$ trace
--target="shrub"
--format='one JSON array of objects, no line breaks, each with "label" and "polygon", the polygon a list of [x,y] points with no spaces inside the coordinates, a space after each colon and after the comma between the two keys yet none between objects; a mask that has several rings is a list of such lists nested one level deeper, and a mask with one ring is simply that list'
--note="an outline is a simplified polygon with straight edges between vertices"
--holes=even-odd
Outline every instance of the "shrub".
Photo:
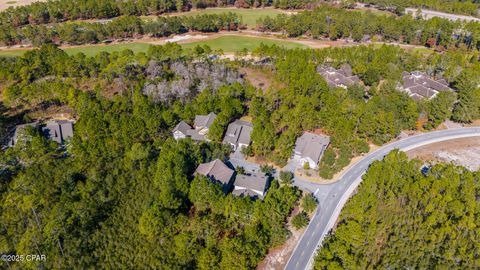
[{"label": "shrub", "polygon": [[299,229],[306,227],[308,225],[309,219],[306,212],[302,211],[302,212],[296,215],[292,220],[292,224],[294,228],[298,230]]}]

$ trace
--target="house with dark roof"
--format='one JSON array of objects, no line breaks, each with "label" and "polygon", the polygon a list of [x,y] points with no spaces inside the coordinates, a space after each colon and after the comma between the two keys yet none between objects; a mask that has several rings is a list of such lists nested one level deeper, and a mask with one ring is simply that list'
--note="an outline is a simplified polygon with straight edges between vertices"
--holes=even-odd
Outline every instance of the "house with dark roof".
[{"label": "house with dark roof", "polygon": [[355,84],[361,82],[358,76],[352,74],[352,70],[350,65],[344,63],[339,70],[332,67],[325,66],[321,66],[317,67],[317,71],[327,82],[330,87],[337,87],[346,88]]},{"label": "house with dark roof", "polygon": [[251,140],[250,136],[253,129],[253,125],[249,122],[244,121],[240,120],[235,120],[234,122],[230,123],[225,134],[223,141],[224,144],[230,144],[234,150],[241,149],[250,145]]},{"label": "house with dark roof", "polygon": [[18,125],[16,126],[12,137],[9,139],[8,143],[8,147],[14,147],[19,141],[23,140],[27,140],[29,139],[27,135],[25,134],[27,129],[29,128],[38,129],[39,123],[37,122],[32,122],[34,123],[30,123]]},{"label": "house with dark roof", "polygon": [[306,163],[308,163],[310,168],[314,169],[318,169],[318,164],[325,151],[330,143],[330,137],[325,135],[320,135],[308,132],[304,132],[304,134],[297,139],[292,159],[298,161],[302,166]]},{"label": "house with dark roof", "polygon": [[405,72],[402,73],[402,83],[398,85],[397,89],[406,93],[411,97],[416,100],[424,99],[425,98],[430,99],[435,97],[439,92],[446,91],[453,91],[448,85],[445,79],[440,79],[436,80],[430,77],[426,74],[422,72],[418,71],[411,72],[413,73]]},{"label": "house with dark roof", "polygon": [[73,123],[72,121],[64,120],[52,120],[50,121],[49,121],[43,126],[41,128],[42,133],[44,134],[46,138],[54,141],[60,144],[62,144],[68,139],[73,137]]},{"label": "house with dark roof", "polygon": [[210,127],[213,123],[217,115],[213,112],[207,115],[195,115],[194,126],[193,128],[188,124],[186,122],[182,121],[174,128],[172,132],[174,137],[176,140],[183,139],[189,137],[196,141],[208,141],[207,135]]},{"label": "house with dark roof", "polygon": [[195,174],[203,175],[210,179],[212,182],[220,184],[222,188],[225,193],[229,191],[231,186],[232,181],[235,171],[227,166],[227,165],[220,160],[217,159],[210,162],[201,164],[196,168]]},{"label": "house with dark roof", "polygon": [[51,120],[44,124],[40,124],[37,122],[19,125],[16,126],[14,133],[12,137],[8,142],[8,146],[11,147],[15,146],[19,140],[23,140],[28,139],[25,134],[25,130],[29,127],[31,127],[39,131],[48,139],[56,142],[60,144],[64,143],[66,139],[73,137],[73,121],[65,120]]},{"label": "house with dark roof", "polygon": [[241,174],[237,175],[234,184],[234,189],[232,193],[233,195],[241,197],[248,197],[256,199],[257,198],[262,199],[264,198],[269,186],[269,177],[262,173],[252,173],[248,174]]}]

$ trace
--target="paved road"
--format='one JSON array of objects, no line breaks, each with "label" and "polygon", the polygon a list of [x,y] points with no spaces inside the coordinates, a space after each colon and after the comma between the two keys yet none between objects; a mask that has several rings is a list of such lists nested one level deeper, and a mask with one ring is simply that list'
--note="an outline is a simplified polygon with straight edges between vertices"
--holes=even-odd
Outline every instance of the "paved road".
[{"label": "paved road", "polygon": [[[295,176],[292,184],[296,186],[305,191],[307,191],[315,194],[319,202],[322,202],[330,191],[333,186],[329,185],[323,185],[311,182],[305,179]],[[260,167],[258,164],[249,162],[243,159],[243,156],[239,156],[238,153],[234,153],[230,156],[230,160],[229,160],[233,167],[238,167],[236,166],[242,167],[248,172],[256,172],[260,171]],[[290,166],[287,166],[282,169],[284,171],[294,171],[294,167]],[[279,179],[279,171],[277,170],[273,176],[277,179]]]},{"label": "paved road", "polygon": [[480,127],[474,127],[472,128],[464,128],[454,129],[432,132],[406,138],[402,140],[391,143],[382,147],[365,157],[345,172],[339,181],[331,185],[331,189],[326,199],[319,203],[315,214],[301,239],[289,260],[285,268],[287,270],[295,270],[308,269],[312,268],[314,254],[326,235],[333,227],[344,205],[360,183],[363,175],[373,161],[380,160],[390,152],[395,149],[406,151],[425,145],[437,142],[467,137],[480,136]]},{"label": "paved road", "polygon": [[[475,17],[462,15],[448,13],[431,10],[423,9],[421,9],[421,14],[424,19],[430,19],[436,17],[447,19],[453,21],[468,21],[466,22],[474,21],[478,22],[480,19]],[[410,14],[414,16],[415,16],[419,15],[417,14],[418,8],[406,8],[405,11],[406,14]]]}]

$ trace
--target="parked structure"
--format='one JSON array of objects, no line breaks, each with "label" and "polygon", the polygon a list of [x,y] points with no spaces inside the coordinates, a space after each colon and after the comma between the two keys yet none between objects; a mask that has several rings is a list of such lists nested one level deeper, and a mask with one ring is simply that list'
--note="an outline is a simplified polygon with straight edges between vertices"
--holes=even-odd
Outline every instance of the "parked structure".
[{"label": "parked structure", "polygon": [[308,163],[310,168],[314,169],[318,169],[318,164],[323,154],[330,143],[330,137],[325,135],[318,135],[313,133],[305,132],[302,136],[297,139],[294,151],[293,159],[299,161],[302,166],[306,163]]},{"label": "parked structure", "polygon": [[360,82],[360,80],[358,76],[353,75],[350,65],[344,63],[339,70],[332,67],[328,67],[322,66],[317,67],[317,72],[319,72],[321,76],[325,79],[330,87],[337,87],[346,88]]},{"label": "parked structure", "polygon": [[31,127],[42,132],[42,133],[46,138],[54,141],[60,144],[62,144],[69,138],[73,137],[73,121],[63,120],[50,120],[45,124],[41,125],[37,122],[19,125],[16,126],[14,133],[8,144],[9,147],[13,147],[17,144],[19,140],[25,139],[25,130],[27,127]]},{"label": "parked structure", "polygon": [[203,175],[210,179],[212,182],[220,184],[222,187],[222,189],[226,194],[230,189],[232,181],[235,171],[227,166],[221,160],[217,159],[207,163],[200,164],[197,168],[195,172],[197,174]]},{"label": "parked structure", "polygon": [[209,141],[206,137],[208,133],[210,127],[213,123],[217,115],[213,112],[207,115],[199,115],[195,116],[194,124],[194,128],[187,124],[186,122],[182,121],[175,127],[173,131],[173,135],[176,140],[183,139],[189,137],[197,141]]},{"label": "parked structure", "polygon": [[225,136],[223,140],[223,143],[231,145],[234,151],[241,149],[250,145],[251,140],[250,136],[253,129],[253,125],[248,122],[240,120],[236,120],[228,126]]},{"label": "parked structure", "polygon": [[439,92],[446,91],[453,91],[448,85],[448,83],[443,79],[437,80],[433,79],[424,73],[419,71],[415,71],[411,73],[407,72],[402,72],[403,80],[403,84],[399,85],[398,89],[407,93],[411,97],[416,100],[419,100],[425,98],[430,99],[436,96]]},{"label": "parked structure", "polygon": [[241,174],[237,175],[234,184],[234,189],[232,193],[233,195],[243,197],[249,197],[254,199],[258,198],[263,199],[269,186],[269,177],[262,173],[252,173],[250,174],[244,174],[246,175]]}]

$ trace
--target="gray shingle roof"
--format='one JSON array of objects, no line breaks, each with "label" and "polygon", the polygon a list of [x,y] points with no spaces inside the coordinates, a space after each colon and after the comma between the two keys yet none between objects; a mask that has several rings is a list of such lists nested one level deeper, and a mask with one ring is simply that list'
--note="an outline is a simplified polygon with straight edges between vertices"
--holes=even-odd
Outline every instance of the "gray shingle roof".
[{"label": "gray shingle roof", "polygon": [[308,157],[317,163],[320,161],[320,157],[324,154],[323,153],[330,143],[330,137],[325,135],[319,135],[307,132],[305,132],[302,136],[297,139],[295,147],[295,153],[303,157]]},{"label": "gray shingle roof", "polygon": [[212,180],[213,181],[217,181],[223,184],[224,184],[228,185],[235,171],[226,166],[221,160],[217,159],[216,160],[206,163],[200,164],[197,168],[195,172],[202,175],[206,176]]},{"label": "gray shingle roof", "polygon": [[67,139],[73,137],[73,123],[72,121],[62,120],[50,120],[52,121],[48,121],[44,127],[42,127],[42,131],[45,136],[50,139],[60,144],[61,144]]},{"label": "gray shingle roof", "polygon": [[452,91],[445,79],[435,80],[426,75],[426,74],[419,71],[415,71],[411,73],[405,72],[402,73],[403,77],[403,88],[411,97],[415,99],[424,98],[431,98],[439,92],[444,91]]},{"label": "gray shingle roof", "polygon": [[359,83],[360,81],[359,77],[352,74],[352,70],[349,64],[344,64],[340,69],[336,69],[331,67],[317,67],[317,72],[319,72],[321,76],[325,79],[330,87],[339,87],[343,85],[346,86],[350,86],[356,83]]},{"label": "gray shingle roof", "polygon": [[225,134],[225,136],[223,140],[224,143],[230,143],[235,145],[242,144],[249,145],[251,140],[250,137],[253,127],[251,123],[244,121],[240,120],[236,120],[230,124],[229,125]]},{"label": "gray shingle roof", "polygon": [[216,114],[212,112],[207,115],[196,115],[195,117],[194,124],[195,128],[208,128],[210,127],[217,116]]},{"label": "gray shingle roof", "polygon": [[181,121],[181,122],[177,124],[173,131],[174,132],[179,131],[184,134],[187,134],[188,131],[192,129],[192,127],[185,122],[183,121]]},{"label": "gray shingle roof", "polygon": [[241,174],[237,175],[234,184],[237,190],[239,189],[237,188],[249,190],[255,194],[257,194],[252,190],[256,190],[259,191],[263,193],[265,192],[268,186],[268,177],[262,173],[253,173],[249,174],[244,174],[246,175]]}]

